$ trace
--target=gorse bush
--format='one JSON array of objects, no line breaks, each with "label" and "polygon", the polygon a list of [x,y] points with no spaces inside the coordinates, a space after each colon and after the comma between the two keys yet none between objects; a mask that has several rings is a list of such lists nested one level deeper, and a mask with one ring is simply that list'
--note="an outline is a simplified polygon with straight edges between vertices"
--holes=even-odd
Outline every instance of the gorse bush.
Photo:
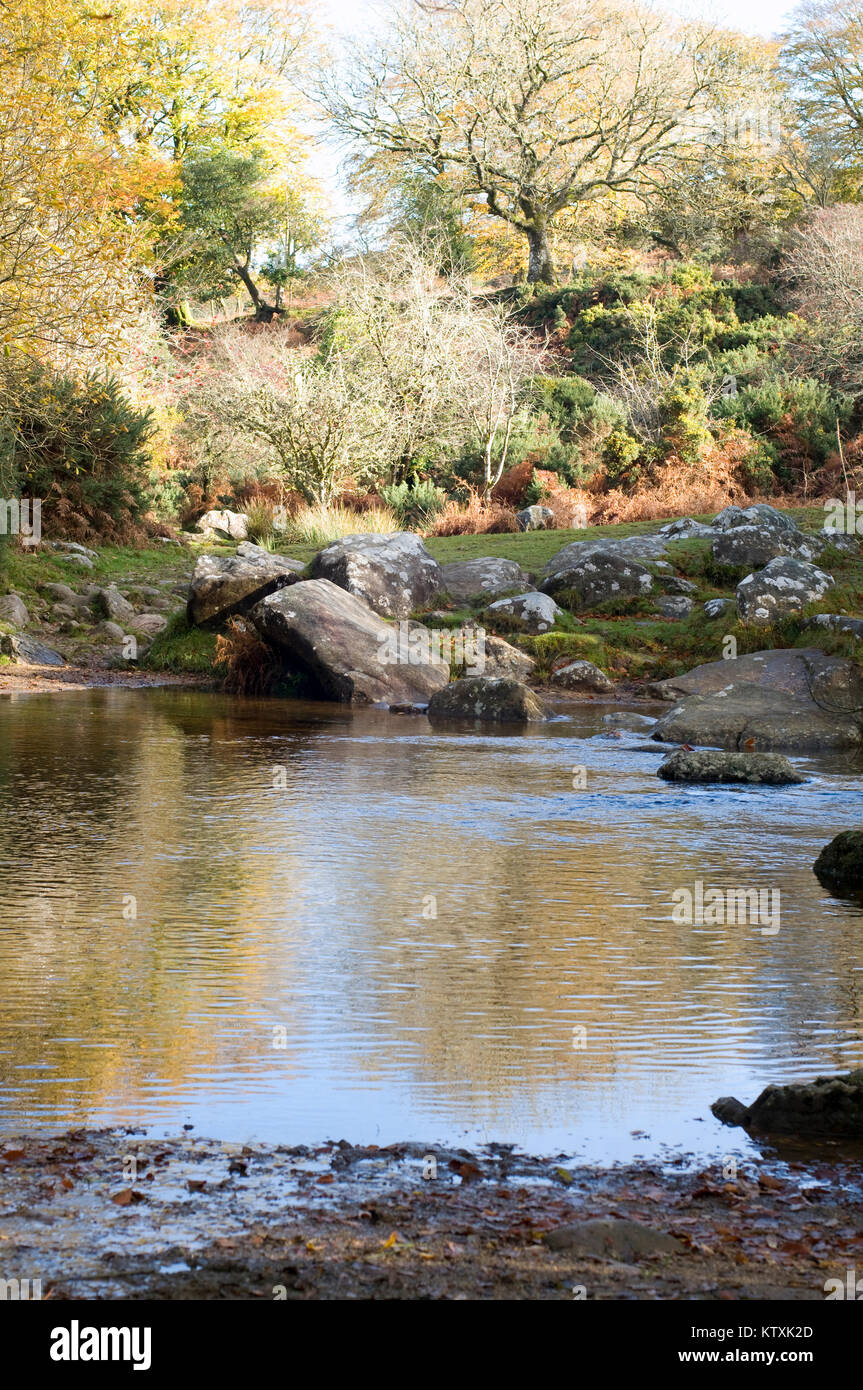
[{"label": "gorse bush", "polygon": [[153,432],[151,413],[134,408],[114,379],[95,374],[76,377],[59,374],[33,361],[11,363],[4,374],[4,396],[0,426],[1,472],[13,478],[23,495],[42,499],[42,526],[54,535],[83,539],[90,537],[122,542],[145,536],[147,446]]}]

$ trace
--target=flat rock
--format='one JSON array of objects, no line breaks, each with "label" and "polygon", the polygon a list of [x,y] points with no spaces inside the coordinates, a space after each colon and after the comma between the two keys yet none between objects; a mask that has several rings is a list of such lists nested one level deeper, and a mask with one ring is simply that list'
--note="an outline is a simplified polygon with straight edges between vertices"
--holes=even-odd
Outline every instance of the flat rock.
[{"label": "flat rock", "polygon": [[48,648],[31,638],[23,635],[0,636],[0,652],[14,657],[18,663],[47,666],[66,666],[65,660],[59,653]]},{"label": "flat rock", "polygon": [[410,651],[402,650],[398,632],[360,599],[327,579],[301,580],[260,600],[248,616],[262,638],[312,676],[325,694],[340,702],[402,704],[425,703],[449,681],[449,666],[444,662],[422,659],[422,643],[413,644]]},{"label": "flat rock", "polygon": [[671,594],[661,596],[656,599],[656,606],[660,615],[666,619],[681,620],[689,616],[694,606],[692,599],[688,596]]},{"label": "flat rock", "polygon": [[740,684],[710,695],[693,695],[674,707],[658,721],[652,737],[660,741],[747,751],[812,751],[861,747],[863,740],[861,725],[853,716],[835,715],[824,711],[810,699],[803,699],[780,690],[766,690],[754,685]]},{"label": "flat rock", "polygon": [[485,596],[493,598],[514,590],[525,591],[531,587],[529,575],[513,560],[497,557],[481,557],[476,559],[448,564],[441,567],[443,589],[456,603],[467,602],[476,597]]},{"label": "flat rock", "polygon": [[804,1137],[863,1138],[863,1067],[845,1074],[819,1077],[813,1081],[767,1086],[751,1106],[746,1106],[734,1097],[722,1097],[711,1105],[712,1113],[724,1123],[767,1135],[780,1134]]},{"label": "flat rock", "polygon": [[821,851],[813,866],[813,872],[824,885],[839,892],[863,892],[863,831],[849,830],[840,833]]},{"label": "flat rock", "polygon": [[154,636],[164,631],[168,624],[168,620],[164,615],[153,612],[146,612],[132,618],[128,624],[133,630],[148,636]]},{"label": "flat rock", "polygon": [[796,772],[786,757],[776,753],[752,753],[676,750],[658,768],[657,775],[667,781],[690,783],[735,783],[769,785],[801,784],[807,779]]},{"label": "flat rock", "polygon": [[820,600],[835,583],[834,578],[806,561],[789,557],[774,558],[761,570],[744,578],[737,587],[736,594],[737,611],[741,621],[755,625],[768,625],[789,617],[799,615],[808,604]]},{"label": "flat rock", "polygon": [[552,683],[568,689],[584,689],[601,693],[613,691],[614,683],[609,676],[594,664],[586,660],[576,660],[553,672],[550,678]]},{"label": "flat rock", "polygon": [[625,1262],[666,1254],[682,1253],[685,1248],[682,1242],[667,1233],[642,1223],[622,1218],[595,1218],[560,1227],[547,1233],[545,1237],[546,1244],[553,1250],[572,1251],[580,1255]]},{"label": "flat rock", "polygon": [[547,718],[544,707],[531,690],[518,680],[484,677],[467,677],[456,681],[435,693],[429,701],[428,715],[430,719],[455,719],[510,723],[538,722]]},{"label": "flat rock", "polygon": [[553,628],[558,617],[563,616],[563,611],[549,594],[532,591],[519,595],[500,599],[489,605],[486,611],[489,620],[502,619],[528,634],[537,635],[548,631]]},{"label": "flat rock", "polygon": [[98,555],[96,551],[76,542],[60,541],[49,542],[53,549],[70,554],[81,556],[93,561],[98,560]]},{"label": "flat rock", "polygon": [[631,711],[614,711],[603,715],[602,722],[610,727],[624,729],[631,731],[642,731],[654,728],[657,722],[655,717],[644,715]]},{"label": "flat rock", "polygon": [[682,696],[716,694],[741,686],[754,686],[766,691],[780,691],[823,706],[826,711],[851,714],[863,705],[863,679],[855,663],[844,658],[828,655],[817,648],[765,649],[736,658],[703,664],[685,673],[656,683],[650,687],[650,693],[662,698],[678,699]]},{"label": "flat rock", "polygon": [[415,610],[427,607],[442,587],[442,570],[418,536],[409,531],[387,535],[365,534],[346,537],[329,545],[315,556],[308,570],[313,578],[326,579],[362,600],[379,616],[397,619],[407,618]]},{"label": "flat rock", "polygon": [[297,581],[304,568],[301,562],[265,550],[250,543],[243,543],[234,555],[228,557],[205,555],[199,557],[188,589],[187,614],[190,624],[204,626],[215,625],[235,614],[246,612],[268,594]]}]

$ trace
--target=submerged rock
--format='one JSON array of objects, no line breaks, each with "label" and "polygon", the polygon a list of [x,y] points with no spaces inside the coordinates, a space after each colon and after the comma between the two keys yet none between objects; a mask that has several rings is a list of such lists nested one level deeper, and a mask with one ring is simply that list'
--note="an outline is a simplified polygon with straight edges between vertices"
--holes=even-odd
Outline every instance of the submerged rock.
[{"label": "submerged rock", "polygon": [[537,722],[546,719],[545,709],[534,693],[520,681],[503,678],[490,678],[485,676],[460,679],[436,692],[429,701],[428,715],[430,719],[456,719],[511,723]]},{"label": "submerged rock", "polygon": [[796,772],[786,757],[776,753],[744,753],[709,751],[691,751],[677,750],[658,768],[657,775],[664,780],[691,783],[740,783],[770,785],[800,784],[807,780]]},{"label": "submerged rock", "polygon": [[407,619],[414,610],[427,607],[442,587],[442,569],[428,551],[419,536],[411,532],[399,532],[391,535],[365,534],[346,537],[329,545],[315,556],[309,567],[309,574],[316,579],[326,579],[360,599],[381,617]]},{"label": "submerged rock", "polygon": [[433,660],[434,647],[419,640],[428,631],[418,624],[411,626],[411,641],[403,652],[397,631],[358,598],[326,579],[303,580],[262,599],[248,616],[262,639],[310,674],[326,696],[341,702],[403,704],[424,703],[449,680],[449,664]]},{"label": "submerged rock", "polygon": [[813,872],[824,885],[839,891],[863,891],[863,831],[850,830],[839,833],[820,853],[813,866]]},{"label": "submerged rock", "polygon": [[765,1134],[786,1134],[808,1137],[858,1138],[863,1136],[863,1068],[845,1074],[817,1078],[813,1081],[767,1086],[751,1106],[747,1107],[734,1097],[722,1097],[711,1105],[712,1113],[724,1123]]}]

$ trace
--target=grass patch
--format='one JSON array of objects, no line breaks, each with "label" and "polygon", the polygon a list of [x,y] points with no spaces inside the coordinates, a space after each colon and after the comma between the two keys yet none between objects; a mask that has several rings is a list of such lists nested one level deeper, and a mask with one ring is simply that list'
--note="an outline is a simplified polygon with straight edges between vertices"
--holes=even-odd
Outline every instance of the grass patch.
[{"label": "grass patch", "polygon": [[184,674],[209,675],[215,679],[224,672],[216,665],[217,633],[189,625],[185,613],[174,615],[164,630],[155,637],[149,650],[141,663],[146,669]]}]

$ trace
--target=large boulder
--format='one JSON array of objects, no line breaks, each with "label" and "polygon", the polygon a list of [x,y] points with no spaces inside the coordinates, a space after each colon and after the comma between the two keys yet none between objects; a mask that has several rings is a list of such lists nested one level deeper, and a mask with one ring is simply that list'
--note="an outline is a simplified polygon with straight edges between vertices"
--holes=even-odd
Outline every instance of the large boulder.
[{"label": "large boulder", "polygon": [[529,575],[513,560],[499,557],[482,557],[471,560],[442,565],[442,587],[451,598],[458,603],[467,602],[476,597],[495,597],[515,590],[524,591],[531,587]]},{"label": "large boulder", "polygon": [[727,506],[712,520],[711,529],[724,531],[738,527],[756,526],[783,529],[793,533],[799,533],[799,527],[791,516],[767,504],[759,503],[744,509],[734,506]]},{"label": "large boulder", "polygon": [[806,606],[821,599],[835,583],[834,578],[806,561],[788,557],[779,557],[771,560],[762,570],[743,579],[737,587],[736,594],[737,610],[741,621],[755,625],[768,625],[800,614]]},{"label": "large boulder", "polygon": [[767,1135],[780,1134],[804,1137],[863,1138],[863,1067],[847,1073],[835,1076],[818,1077],[814,1081],[767,1086],[749,1108],[733,1097],[723,1097],[710,1106],[714,1115],[724,1123]]},{"label": "large boulder", "polygon": [[246,541],[248,533],[248,520],[245,514],[227,510],[210,510],[199,519],[195,526],[197,530],[207,536],[221,535],[230,539],[240,541]]},{"label": "large boulder", "polygon": [[575,551],[575,545],[565,549],[573,553],[565,563],[560,563],[560,556],[554,557],[552,570],[547,569],[546,576],[540,586],[542,591],[553,596],[566,595],[565,603],[575,612],[593,608],[611,599],[646,596],[653,588],[653,576],[644,565],[622,554],[605,550]]},{"label": "large boulder", "polygon": [[543,578],[548,579],[572,567],[573,563],[586,557],[599,553],[625,559],[661,563],[666,555],[669,537],[659,534],[647,535],[635,535],[618,538],[604,535],[591,540],[571,542],[560,550],[548,561],[543,572]]},{"label": "large boulder", "polygon": [[188,591],[187,614],[189,622],[194,625],[213,626],[235,614],[246,612],[268,594],[297,581],[304,568],[301,562],[270,552],[248,542],[240,545],[233,556],[204,555],[198,558]]},{"label": "large boulder", "polygon": [[675,706],[657,722],[652,737],[659,741],[750,751],[788,750],[805,751],[858,748],[863,744],[863,724],[851,715],[839,715],[823,710],[810,699],[804,699],[779,691],[765,690],[753,685],[729,685],[728,689],[711,695],[694,695]]},{"label": "large boulder", "polygon": [[547,714],[541,703],[529,688],[515,680],[484,677],[468,677],[456,681],[435,693],[429,701],[428,715],[431,720],[476,720],[505,723],[520,723],[543,721]]},{"label": "large boulder", "polygon": [[346,537],[329,545],[315,556],[310,566],[312,578],[326,579],[359,598],[381,617],[406,619],[412,611],[426,607],[442,587],[443,579],[441,568],[428,551],[419,537],[410,531],[386,535],[364,534]]},{"label": "large boulder", "polygon": [[807,562],[815,560],[824,548],[822,542],[797,530],[792,530],[785,526],[753,524],[731,527],[716,534],[711,547],[714,560],[723,565],[752,569],[766,565],[776,557],[789,556]]},{"label": "large boulder", "polygon": [[486,611],[488,619],[492,622],[502,620],[523,632],[534,636],[552,630],[558,617],[563,615],[563,611],[549,594],[532,591],[516,596],[503,598],[491,604]]},{"label": "large boulder", "polygon": [[671,539],[686,539],[708,537],[712,535],[711,526],[701,523],[690,517],[682,517],[663,525],[658,533]]},{"label": "large boulder", "polygon": [[833,839],[820,853],[813,866],[814,873],[824,885],[839,892],[863,892],[863,831],[851,830],[842,832]]},{"label": "large boulder", "polygon": [[342,702],[402,704],[425,703],[449,681],[449,664],[434,659],[434,644],[420,640],[427,630],[413,624],[407,641],[400,640],[404,634],[388,624],[363,601],[327,579],[304,580],[265,597],[251,610],[250,619],[261,637],[296,666],[308,672],[326,696]]},{"label": "large boulder", "polygon": [[667,781],[690,783],[735,783],[769,785],[773,786],[804,783],[806,779],[796,772],[786,757],[776,753],[751,753],[678,750],[669,756],[659,767],[657,775]]},{"label": "large boulder", "polygon": [[763,649],[734,659],[722,660],[701,665],[684,674],[666,679],[649,687],[649,693],[660,698],[677,700],[691,695],[712,695],[746,686],[755,686],[767,692],[779,691],[823,706],[825,711],[851,714],[863,706],[863,678],[854,662],[827,654],[816,648]]}]

